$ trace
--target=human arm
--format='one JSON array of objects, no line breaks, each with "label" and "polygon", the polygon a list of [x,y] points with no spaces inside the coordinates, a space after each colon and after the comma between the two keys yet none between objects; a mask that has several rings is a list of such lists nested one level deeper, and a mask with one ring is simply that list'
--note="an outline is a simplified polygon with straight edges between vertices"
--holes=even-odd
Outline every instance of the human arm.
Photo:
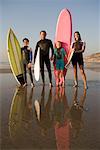
[{"label": "human arm", "polygon": [[27,66],[29,67],[27,68],[31,68],[32,66],[32,61],[33,57],[32,52],[32,48],[29,48],[30,53],[30,57],[29,62]]},{"label": "human arm", "polygon": [[56,61],[56,49],[54,49],[53,61],[54,64]]},{"label": "human arm", "polygon": [[72,41],[70,48],[71,50],[75,51],[74,44]]},{"label": "human arm", "polygon": [[30,47],[30,63],[32,63],[33,56],[32,53],[32,49]]},{"label": "human arm", "polygon": [[54,50],[53,45],[51,39],[50,42],[50,47],[52,52],[51,57],[50,59],[53,60]]},{"label": "human arm", "polygon": [[64,48],[62,49],[63,55],[67,60],[67,53],[65,49]]},{"label": "human arm", "polygon": [[86,42],[83,42],[82,48],[82,52],[84,52],[86,47]]}]

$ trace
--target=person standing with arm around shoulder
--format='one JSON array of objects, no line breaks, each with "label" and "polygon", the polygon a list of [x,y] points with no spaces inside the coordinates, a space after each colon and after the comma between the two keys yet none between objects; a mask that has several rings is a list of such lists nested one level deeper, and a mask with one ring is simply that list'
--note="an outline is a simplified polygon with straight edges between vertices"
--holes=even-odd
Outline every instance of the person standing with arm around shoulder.
[{"label": "person standing with arm around shoulder", "polygon": [[23,87],[27,86],[27,68],[30,76],[31,84],[32,89],[34,87],[33,78],[31,69],[32,65],[32,50],[29,46],[29,40],[26,38],[24,38],[23,41],[23,45],[25,45],[21,48],[23,63],[24,69],[24,73],[25,85],[24,83]]},{"label": "person standing with arm around shoulder", "polygon": [[78,85],[78,80],[77,69],[77,65],[78,63],[81,74],[84,84],[84,88],[87,89],[88,88],[87,85],[86,75],[84,71],[84,65],[83,56],[83,52],[84,52],[86,47],[86,43],[81,40],[81,36],[79,32],[77,30],[74,34],[74,40],[76,40],[72,43],[71,47],[74,51],[74,53],[72,57],[72,63],[74,71],[74,87],[77,87]]},{"label": "person standing with arm around shoulder", "polygon": [[[46,34],[47,36],[46,30],[45,32],[44,30],[40,32],[40,41],[37,42],[34,55],[34,64],[35,62],[36,57],[37,53],[39,47],[40,49],[40,66],[41,74],[43,83],[43,87],[45,85],[45,81],[44,70],[44,62],[46,65],[46,69],[47,67],[49,78],[49,82],[50,80],[49,86],[52,87],[52,80],[51,65],[50,60],[54,59],[53,58],[54,52],[52,41],[48,39],[46,39]],[[49,53],[51,47],[52,53],[52,55],[50,59],[49,57]]]}]

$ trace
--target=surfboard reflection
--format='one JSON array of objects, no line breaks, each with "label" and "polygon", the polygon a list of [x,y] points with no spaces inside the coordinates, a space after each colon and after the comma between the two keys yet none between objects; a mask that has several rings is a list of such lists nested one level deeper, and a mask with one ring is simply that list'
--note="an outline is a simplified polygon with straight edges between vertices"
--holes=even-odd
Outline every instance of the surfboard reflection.
[{"label": "surfboard reflection", "polygon": [[24,142],[24,137],[27,136],[28,132],[30,132],[30,130],[29,130],[31,126],[33,119],[32,101],[33,95],[33,89],[30,90],[29,95],[28,97],[28,95],[27,88],[16,88],[16,90],[12,101],[9,117],[9,130],[10,136],[12,143],[16,144],[18,146],[20,143],[21,145],[23,140]]},{"label": "surfboard reflection", "polygon": [[81,97],[79,103],[78,100],[78,90],[76,87],[74,91],[72,105],[70,106],[68,105],[68,101],[65,93],[65,89],[63,88],[57,88],[56,91],[53,107],[54,107],[54,123],[55,133],[57,149],[60,150],[69,150],[71,146],[71,140],[72,140],[74,136],[75,139],[78,135],[79,137],[79,133],[83,126],[83,123],[82,114],[85,109],[84,108],[84,104],[86,97],[86,90],[84,90],[83,95]]},{"label": "surfboard reflection", "polygon": [[70,125],[69,120],[67,116],[67,114],[69,111],[69,106],[67,98],[65,91],[65,88],[61,87],[57,87],[55,90],[55,95],[53,104],[53,108],[54,122],[55,135],[56,139],[56,145],[58,150],[68,150],[70,146]]},{"label": "surfboard reflection", "polygon": [[[36,100],[34,104],[35,108],[36,118],[37,118],[38,126],[40,127],[41,133],[40,137],[41,135],[44,139],[45,137],[47,142],[48,137],[47,139],[48,135],[50,140],[50,136],[52,136],[52,138],[55,142],[55,147],[57,147],[57,149],[68,149],[70,144],[70,125],[68,119],[67,114],[69,111],[69,107],[66,94],[65,93],[65,88],[61,87],[57,87],[54,92],[53,94],[52,89],[49,90],[48,98],[46,105],[45,102],[45,93],[46,95],[44,87],[43,89],[42,89],[40,101],[38,99],[38,101]],[[50,133],[51,130],[54,133]]]},{"label": "surfboard reflection", "polygon": [[50,149],[65,150],[69,150],[71,146],[72,142],[71,144],[72,139],[78,137],[81,130],[84,126],[83,125],[84,120],[82,119],[82,115],[85,110],[84,105],[86,97],[86,91],[84,90],[83,94],[80,99],[79,96],[78,90],[76,87],[73,94],[72,103],[70,106],[68,102],[68,94],[66,90],[66,88],[60,87],[52,88],[47,90],[46,87],[43,87],[39,94],[41,95],[35,100],[35,98],[34,89],[30,89],[26,87],[27,88],[17,88],[14,95],[11,106],[9,117],[9,129],[10,137],[12,142],[16,147],[25,148],[34,148],[39,149],[41,146],[41,148]]},{"label": "surfboard reflection", "polygon": [[[48,97],[46,98],[45,97],[45,88],[43,87],[41,94],[41,96],[40,101],[38,101],[36,100],[34,104],[36,117],[37,119],[38,124],[40,127],[42,137],[43,135],[44,137],[47,133],[49,128],[50,129],[52,127],[52,123],[53,119],[51,113],[51,109],[52,95],[52,89],[50,89],[48,93]],[[47,103],[45,105],[45,100],[47,99]]]}]

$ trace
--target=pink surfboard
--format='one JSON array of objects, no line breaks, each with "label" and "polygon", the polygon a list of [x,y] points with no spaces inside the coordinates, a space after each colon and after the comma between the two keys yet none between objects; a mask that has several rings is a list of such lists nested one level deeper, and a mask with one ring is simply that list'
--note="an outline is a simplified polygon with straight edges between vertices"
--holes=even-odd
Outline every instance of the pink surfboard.
[{"label": "pink surfboard", "polygon": [[57,150],[69,150],[70,148],[70,127],[68,122],[66,121],[62,126],[58,127],[57,126],[56,124],[55,128],[55,132],[56,140]]},{"label": "pink surfboard", "polygon": [[[58,19],[56,29],[55,40],[55,44],[58,40],[59,41],[62,43],[62,46],[65,50],[67,54],[67,60],[66,57],[64,61],[65,61],[64,77],[66,76],[67,68],[68,64],[69,64],[73,53],[71,49],[70,48],[72,37],[72,22],[71,13],[68,11],[70,10],[64,9],[60,12]],[[54,63],[54,72],[56,78],[56,68]]]}]

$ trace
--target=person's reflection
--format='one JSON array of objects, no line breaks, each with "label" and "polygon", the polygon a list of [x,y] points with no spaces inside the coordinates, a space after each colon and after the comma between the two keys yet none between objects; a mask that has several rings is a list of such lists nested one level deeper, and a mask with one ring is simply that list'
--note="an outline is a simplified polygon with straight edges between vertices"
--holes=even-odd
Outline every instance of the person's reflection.
[{"label": "person's reflection", "polygon": [[85,109],[84,108],[84,104],[86,97],[86,90],[84,90],[82,97],[81,97],[79,102],[78,100],[78,88],[75,88],[73,101],[70,111],[69,115],[70,113],[69,117],[70,115],[70,123],[72,130],[72,135],[74,138],[78,136],[80,131],[83,127],[83,125],[82,114]]},{"label": "person's reflection", "polygon": [[57,87],[56,90],[56,92],[53,104],[54,121],[54,125],[55,131],[56,140],[57,150],[68,150],[70,146],[70,124],[68,119],[67,114],[69,110],[69,108],[67,98],[65,92],[65,88],[61,87]]},{"label": "person's reflection", "polygon": [[48,132],[48,129],[50,129],[52,125],[52,121],[51,110],[50,112],[51,108],[52,94],[52,89],[53,88],[49,89],[49,95],[48,96],[46,106],[45,103],[46,99],[45,98],[45,90],[44,86],[42,90],[40,102],[36,100],[35,103],[34,107],[35,105],[35,112],[37,119],[38,125],[40,126],[41,134],[42,136],[46,136]]},{"label": "person's reflection", "polygon": [[23,122],[25,125],[27,130],[29,128],[33,120],[33,100],[32,102],[33,94],[33,89],[32,87],[29,93],[28,92],[26,87],[25,98],[24,96],[25,102],[25,106],[23,110]]},{"label": "person's reflection", "polygon": [[10,135],[12,142],[16,145],[20,143],[20,144],[24,143],[21,141],[24,141],[25,135],[30,134],[28,133],[30,128],[30,127],[32,123],[33,117],[32,105],[33,89],[30,90],[32,91],[27,92],[27,88],[17,88],[13,98],[10,110],[9,119],[9,129]]}]

